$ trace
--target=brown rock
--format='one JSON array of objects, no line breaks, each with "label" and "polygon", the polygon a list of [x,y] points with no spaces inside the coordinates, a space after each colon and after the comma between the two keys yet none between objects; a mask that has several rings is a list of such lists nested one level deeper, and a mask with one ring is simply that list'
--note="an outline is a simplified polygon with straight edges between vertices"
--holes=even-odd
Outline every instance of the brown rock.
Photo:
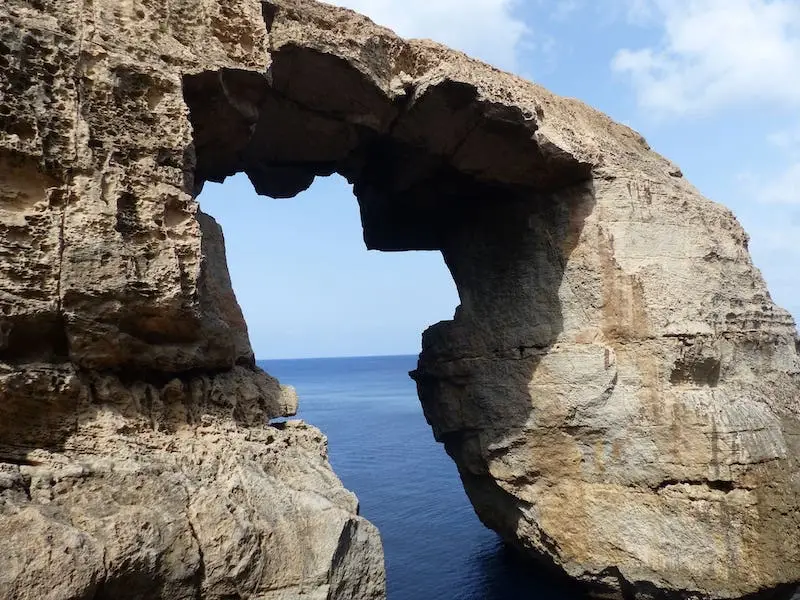
[{"label": "brown rock", "polygon": [[262,194],[287,198],[308,187],[316,176],[340,172],[355,185],[368,247],[382,250],[441,249],[462,298],[456,317],[426,331],[416,380],[427,419],[456,463],[480,519],[534,558],[555,566],[599,592],[638,598],[788,598],[800,581],[798,491],[800,366],[794,321],[772,301],[748,254],[746,235],[729,211],[705,199],[633,131],[584,106],[428,41],[404,41],[355,13],[306,0],[187,0],[153,3],[8,0],[0,8],[0,316],[0,596],[26,598],[225,597],[361,599],[383,597],[383,572],[378,535],[328,468],[322,435],[305,425],[269,426],[270,418],[294,413],[294,398],[254,366],[245,326],[229,285],[220,230],[193,200],[204,183],[244,170]]}]

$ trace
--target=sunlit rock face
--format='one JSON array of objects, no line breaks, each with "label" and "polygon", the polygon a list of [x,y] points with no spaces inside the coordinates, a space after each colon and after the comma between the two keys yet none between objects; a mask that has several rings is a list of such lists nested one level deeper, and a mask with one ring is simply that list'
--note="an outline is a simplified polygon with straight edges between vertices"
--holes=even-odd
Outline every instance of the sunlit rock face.
[{"label": "sunlit rock face", "polygon": [[10,0],[0,3],[0,598],[11,600],[168,599],[378,600],[386,597],[383,557],[378,531],[358,514],[357,501],[331,472],[323,434],[304,424],[270,426],[270,419],[295,414],[296,397],[256,367],[243,318],[232,291],[219,226],[199,211],[193,195],[195,155],[182,77],[232,66],[263,74],[269,63],[266,26],[259,2],[99,2]]},{"label": "sunlit rock face", "polygon": [[456,463],[479,518],[536,561],[558,568],[598,594],[629,598],[790,598],[800,579],[799,520],[800,370],[793,319],[773,303],[748,254],[746,235],[728,210],[701,197],[672,164],[651,151],[638,134],[574,100],[567,100],[429,41],[405,41],[355,13],[306,0],[5,1],[0,12],[0,597],[54,599],[146,598],[383,599],[383,563],[379,537],[328,467],[323,435],[307,425],[271,426],[270,419],[295,413],[293,393],[255,367],[245,325],[231,288],[220,229],[193,200],[204,184],[244,170],[262,195],[288,198],[308,187],[316,176],[339,172],[355,186],[368,247],[381,250],[441,249],[462,298],[455,317],[426,331],[416,379],[426,417]]}]

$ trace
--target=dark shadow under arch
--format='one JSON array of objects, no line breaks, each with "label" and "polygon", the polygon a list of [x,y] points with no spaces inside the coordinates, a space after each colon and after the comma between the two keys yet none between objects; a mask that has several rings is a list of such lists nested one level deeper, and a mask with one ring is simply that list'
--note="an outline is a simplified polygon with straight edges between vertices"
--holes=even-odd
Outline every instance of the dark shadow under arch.
[{"label": "dark shadow under arch", "polygon": [[[309,187],[316,177],[340,172],[352,185],[359,204],[366,247],[384,251],[441,250],[458,290],[461,303],[454,320],[439,323],[425,332],[419,366],[413,373],[427,420],[458,466],[468,495],[484,523],[512,541],[525,506],[498,485],[487,469],[486,448],[494,459],[513,449],[532,412],[529,385],[539,364],[563,330],[559,293],[566,265],[595,202],[590,167],[563,153],[549,153],[537,144],[535,122],[519,109],[486,101],[468,84],[444,79],[422,90],[408,89],[393,99],[348,62],[308,48],[288,46],[274,52],[268,74],[230,69],[184,76],[184,92],[194,132],[195,167],[190,184],[197,195],[206,181],[221,181],[232,173],[245,172],[260,195],[288,198]],[[524,550],[553,566],[543,549],[531,547]]]}]

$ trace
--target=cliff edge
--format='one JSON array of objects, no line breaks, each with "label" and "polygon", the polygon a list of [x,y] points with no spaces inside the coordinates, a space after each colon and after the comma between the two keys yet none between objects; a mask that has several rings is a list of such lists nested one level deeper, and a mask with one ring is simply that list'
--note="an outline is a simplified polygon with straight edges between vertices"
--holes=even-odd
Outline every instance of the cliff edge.
[{"label": "cliff edge", "polygon": [[304,425],[272,426],[270,419],[294,412],[292,395],[255,367],[246,331],[228,279],[221,233],[194,201],[204,182],[244,171],[262,195],[291,198],[319,177],[338,172],[349,180],[360,206],[366,245],[374,250],[441,250],[462,300],[454,318],[427,330],[415,378],[427,420],[455,462],[478,517],[529,556],[582,582],[597,595],[642,599],[789,599],[800,584],[800,405],[800,365],[795,324],[772,300],[747,251],[747,236],[729,210],[702,197],[673,164],[652,151],[641,136],[576,100],[566,99],[432,42],[399,38],[356,13],[308,0],[174,0],[133,4],[109,0],[9,0],[0,7],[0,405],[0,593],[21,598],[295,598],[381,598],[384,592],[379,538],[328,468],[321,434]]}]

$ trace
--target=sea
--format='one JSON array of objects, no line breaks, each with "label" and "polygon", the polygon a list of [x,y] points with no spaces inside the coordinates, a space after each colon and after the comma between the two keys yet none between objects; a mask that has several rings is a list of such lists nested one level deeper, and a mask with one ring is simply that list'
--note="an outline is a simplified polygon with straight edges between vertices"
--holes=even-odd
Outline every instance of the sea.
[{"label": "sea", "polygon": [[388,600],[575,600],[577,593],[531,566],[503,544],[498,536],[479,522],[463,490],[456,467],[437,442],[423,416],[415,385],[407,373],[415,368],[417,356],[384,356],[372,357],[258,361],[260,366],[283,383],[295,386],[301,402],[298,417],[320,428],[327,435],[330,463],[344,484],[359,497],[361,514],[380,528],[386,559]]}]

